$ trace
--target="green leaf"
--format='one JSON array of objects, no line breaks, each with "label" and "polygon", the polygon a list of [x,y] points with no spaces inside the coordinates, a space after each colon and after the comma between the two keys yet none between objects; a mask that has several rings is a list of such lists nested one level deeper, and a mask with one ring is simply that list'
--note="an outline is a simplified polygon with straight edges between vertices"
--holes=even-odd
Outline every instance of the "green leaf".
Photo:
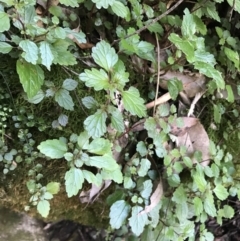
[{"label": "green leaf", "polygon": [[78,84],[78,82],[72,79],[65,79],[63,83],[62,88],[68,90],[68,91],[72,91],[72,90],[76,89],[76,88]]},{"label": "green leaf", "polygon": [[122,18],[126,18],[127,16],[129,11],[127,7],[123,5],[123,3],[119,1],[114,1],[112,5],[111,6],[113,12],[118,16]]},{"label": "green leaf", "polygon": [[115,111],[111,112],[111,124],[113,128],[120,132],[124,132],[125,127],[124,125],[123,116],[121,112],[117,109]]},{"label": "green leaf", "polygon": [[108,90],[110,86],[108,74],[103,70],[102,69],[98,70],[93,68],[90,70],[85,70],[85,72],[80,74],[79,77],[79,79],[85,83],[87,87],[92,87],[97,91],[101,90],[103,89]]},{"label": "green leaf", "polygon": [[74,104],[72,98],[69,93],[70,92],[65,89],[62,89],[62,88],[58,90],[55,94],[54,98],[55,100],[59,105],[60,106],[67,110],[73,110]]},{"label": "green leaf", "polygon": [[235,98],[234,99],[234,95],[231,85],[226,85],[226,89],[228,94],[227,99],[230,103],[233,103]]},{"label": "green leaf", "polygon": [[186,197],[185,188],[184,190],[183,185],[181,185],[174,191],[173,195],[172,200],[178,204],[180,204],[187,201],[187,195]]},{"label": "green leaf", "polygon": [[195,34],[196,30],[196,26],[193,16],[189,11],[188,9],[185,9],[184,12],[185,15],[184,15],[181,28],[182,34],[184,37],[189,38],[190,38]]},{"label": "green leaf", "polygon": [[92,56],[94,60],[96,63],[107,71],[110,71],[117,62],[118,60],[118,56],[115,51],[115,49],[110,46],[111,45],[104,41],[100,41],[102,42],[97,43],[96,48],[95,46],[92,50]]},{"label": "green leaf", "polygon": [[195,61],[204,62],[209,64],[213,66],[217,63],[216,62],[214,55],[202,50],[197,50],[194,52],[195,60]]},{"label": "green leaf", "polygon": [[124,184],[122,185],[124,185],[124,189],[129,189],[133,188],[133,185],[134,183],[131,177],[127,176],[125,176],[123,182],[124,180]]},{"label": "green leaf", "polygon": [[44,73],[42,69],[37,65],[33,65],[24,61],[17,60],[17,72],[19,76],[20,80],[25,92],[27,93],[28,98],[32,98],[33,97],[37,94],[41,87],[43,83],[44,79]]},{"label": "green leaf", "polygon": [[60,183],[56,182],[51,182],[47,184],[46,189],[49,193],[53,194],[57,194],[59,192],[60,188]]},{"label": "green leaf", "polygon": [[195,215],[198,216],[203,212],[203,205],[202,200],[198,197],[194,197],[193,201],[194,207]]},{"label": "green leaf", "polygon": [[196,25],[196,29],[203,35],[206,35],[207,34],[207,30],[206,26],[202,20],[202,19],[195,15],[193,15],[193,18]]},{"label": "green leaf", "polygon": [[140,96],[139,92],[136,88],[131,86],[128,91],[124,91],[121,93],[122,95],[124,106],[125,109],[131,113],[131,114],[136,115],[139,117],[145,117],[146,115],[146,106],[144,105],[144,101]]},{"label": "green leaf", "polygon": [[52,64],[54,57],[51,51],[51,49],[49,43],[46,41],[42,41],[40,44],[39,50],[41,55],[42,63],[45,67],[46,66],[49,71],[50,71],[50,68]]},{"label": "green leaf", "polygon": [[197,171],[192,175],[193,177],[194,183],[197,185],[198,189],[202,192],[204,192],[207,186],[207,183],[204,177],[204,174],[202,172],[198,171]]},{"label": "green leaf", "polygon": [[81,133],[78,137],[78,144],[81,149],[87,149],[89,144],[89,138],[90,138],[87,132],[88,131],[85,131]]},{"label": "green leaf", "polygon": [[98,106],[98,102],[91,96],[87,96],[83,98],[82,97],[82,102],[85,107],[89,109],[93,108]]},{"label": "green leaf", "polygon": [[206,196],[205,195],[204,204],[204,209],[206,213],[212,217],[215,217],[216,215],[216,210],[213,197],[212,192],[208,192]]},{"label": "green leaf", "polygon": [[19,45],[22,49],[24,51],[21,56],[28,62],[33,64],[36,65],[38,58],[38,49],[37,45],[33,42],[29,40],[22,40],[19,44]]},{"label": "green leaf", "polygon": [[176,205],[176,210],[175,210],[177,218],[178,218],[179,222],[183,222],[182,221],[187,219],[188,213],[188,207],[187,202],[181,202],[183,203],[178,203],[180,204]]},{"label": "green leaf", "polygon": [[224,48],[224,52],[229,60],[230,60],[234,63],[235,67],[239,70],[239,56],[238,52],[232,50],[232,49],[225,47]]},{"label": "green leaf", "polygon": [[99,9],[104,8],[106,9],[114,3],[114,1],[117,1],[115,0],[92,0],[92,2],[96,3],[96,7]]},{"label": "green leaf", "polygon": [[102,110],[99,110],[93,115],[88,116],[86,120],[84,122],[85,129],[89,132],[87,133],[94,138],[101,137],[106,131],[106,122],[107,116],[106,112]]},{"label": "green leaf", "polygon": [[147,180],[143,182],[143,189],[140,193],[141,195],[144,199],[148,199],[150,196],[152,192],[153,185],[151,180]]},{"label": "green leaf", "polygon": [[37,104],[41,102],[44,98],[45,97],[45,93],[40,89],[36,95],[31,98],[28,99],[28,103],[29,102],[33,104]]},{"label": "green leaf", "polygon": [[221,113],[219,109],[219,106],[214,104],[213,103],[214,115],[214,121],[217,123],[221,123],[221,117],[222,117]]},{"label": "green leaf", "polygon": [[151,166],[151,162],[147,159],[146,158],[142,158],[140,163],[140,167],[138,171],[138,175],[142,177],[146,176],[148,171],[149,170]]},{"label": "green leaf", "polygon": [[144,142],[142,141],[141,141],[137,143],[137,148],[136,148],[138,152],[139,152],[142,157],[147,155],[148,153],[148,151]]},{"label": "green leaf", "polygon": [[117,183],[119,183],[119,184],[123,182],[123,177],[120,167],[116,168],[118,169],[113,170],[109,171],[111,170],[107,170],[105,169],[101,170],[101,175],[104,180],[112,180]]},{"label": "green leaf", "polygon": [[40,200],[37,205],[37,209],[38,211],[42,216],[42,217],[46,218],[48,215],[50,210],[50,206],[49,201],[45,200]]},{"label": "green leaf", "polygon": [[123,224],[127,217],[131,208],[131,207],[127,202],[123,200],[118,200],[120,201],[117,201],[111,206],[110,211],[110,223],[111,227],[115,229],[119,229]]},{"label": "green leaf", "polygon": [[192,168],[193,164],[193,162],[188,156],[184,156],[183,159],[183,160],[184,163],[187,167]]},{"label": "green leaf", "polygon": [[183,89],[182,82],[175,78],[172,79],[168,81],[167,82],[168,89],[171,97],[174,100],[176,100],[177,97],[179,92]]},{"label": "green leaf", "polygon": [[231,219],[231,217],[232,219],[235,213],[234,209],[230,206],[228,205],[224,205],[223,209],[224,213],[224,217],[227,218]]},{"label": "green leaf", "polygon": [[63,158],[65,153],[67,152],[67,145],[63,141],[55,139],[51,140],[47,140],[40,143],[37,148],[41,151],[40,152],[49,157],[52,158],[56,159]]},{"label": "green leaf", "polygon": [[219,200],[220,199],[222,201],[226,199],[228,199],[226,198],[230,195],[229,194],[226,188],[220,184],[217,184],[215,188],[214,187],[213,191]]},{"label": "green leaf", "polygon": [[44,192],[44,196],[43,194],[44,199],[45,199],[49,200],[53,198],[53,195],[49,192]]},{"label": "green leaf", "polygon": [[11,51],[13,47],[9,44],[4,42],[0,42],[0,53],[1,53],[5,54],[10,52]]},{"label": "green leaf", "polygon": [[129,219],[129,224],[131,228],[133,233],[137,236],[138,236],[143,232],[144,228],[144,227],[147,223],[148,222],[148,218],[146,213],[140,214],[140,213],[143,209],[142,207],[138,206],[134,206],[132,209],[132,215]]},{"label": "green leaf", "polygon": [[10,20],[8,14],[4,12],[0,12],[0,32],[8,31],[10,27]]},{"label": "green leaf", "polygon": [[84,176],[81,169],[76,168],[72,167],[69,171],[66,172],[65,177],[65,182],[66,190],[68,197],[73,197],[71,196],[77,195],[77,194],[82,187],[82,185],[84,181]]},{"label": "green leaf", "polygon": [[91,142],[87,148],[87,151],[91,153],[97,154],[98,155],[111,154],[111,146],[112,146],[109,140],[102,138],[97,138],[95,139]]},{"label": "green leaf", "polygon": [[59,0],[60,3],[66,5],[64,6],[69,6],[75,8],[73,7],[78,7],[79,6],[78,1],[79,0]]},{"label": "green leaf", "polygon": [[96,185],[96,186],[100,186],[99,185],[98,181],[95,175],[91,172],[86,170],[82,170],[83,175],[85,179],[86,179],[88,183],[92,183]]},{"label": "green leaf", "polygon": [[99,168],[103,168],[110,171],[114,170],[118,168],[118,164],[116,162],[112,157],[112,156],[106,154],[102,156],[90,156],[88,161],[84,163],[87,165],[92,166]]}]

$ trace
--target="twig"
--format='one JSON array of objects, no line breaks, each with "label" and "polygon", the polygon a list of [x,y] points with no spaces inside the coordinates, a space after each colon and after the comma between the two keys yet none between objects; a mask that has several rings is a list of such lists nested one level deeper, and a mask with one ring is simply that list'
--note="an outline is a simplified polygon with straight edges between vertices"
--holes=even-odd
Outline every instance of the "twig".
[{"label": "twig", "polygon": [[146,103],[146,108],[148,109],[153,108],[156,104],[156,106],[160,104],[164,103],[171,99],[170,93],[168,91],[167,93],[158,98],[155,102],[155,100],[147,104]]},{"label": "twig", "polygon": [[[138,34],[147,29],[148,27],[157,22],[161,19],[166,16],[180,5],[184,0],[179,0],[179,1],[165,12],[159,16],[154,19],[146,25],[136,31],[135,32],[124,37],[124,39],[126,39],[136,34]],[[121,40],[122,39],[117,39],[119,40],[114,40],[112,45],[113,45]]]},{"label": "twig", "polygon": [[156,91],[153,110],[153,115],[155,115],[156,107],[156,103],[159,91],[159,87],[160,75],[160,48],[158,39],[157,34],[157,33],[155,34],[157,45],[157,80]]}]

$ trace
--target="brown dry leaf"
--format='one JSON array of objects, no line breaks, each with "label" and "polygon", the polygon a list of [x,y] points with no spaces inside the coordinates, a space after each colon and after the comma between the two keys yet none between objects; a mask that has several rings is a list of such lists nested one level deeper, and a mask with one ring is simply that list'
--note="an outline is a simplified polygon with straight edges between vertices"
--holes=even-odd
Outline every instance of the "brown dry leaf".
[{"label": "brown dry leaf", "polygon": [[[209,142],[209,138],[202,124],[198,121],[197,120],[196,124],[191,126],[184,129],[185,134],[177,136],[177,146],[186,146],[187,148],[187,152],[186,154],[191,158],[196,150],[202,152],[202,160],[201,164],[202,166],[206,166],[209,164],[210,160],[210,156],[209,147],[210,143]],[[191,119],[197,119],[195,118],[191,118],[185,117],[184,120],[186,124],[192,122],[193,120]],[[193,160],[193,162],[197,162],[195,161]]]},{"label": "brown dry leaf", "polygon": [[161,199],[163,195],[163,185],[161,179],[160,182],[159,182],[157,187],[152,195],[151,194],[150,201],[150,205],[146,206],[144,210],[139,213],[139,214],[143,214],[148,213],[155,207],[157,206]]}]

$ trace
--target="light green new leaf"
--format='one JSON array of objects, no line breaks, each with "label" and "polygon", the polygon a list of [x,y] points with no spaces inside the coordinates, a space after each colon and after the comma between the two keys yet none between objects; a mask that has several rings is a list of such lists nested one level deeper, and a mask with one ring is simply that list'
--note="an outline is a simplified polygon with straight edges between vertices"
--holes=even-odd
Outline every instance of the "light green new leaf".
[{"label": "light green new leaf", "polygon": [[180,204],[187,201],[187,197],[185,191],[185,190],[181,184],[174,192],[173,195],[172,200],[178,204]]},{"label": "light green new leaf", "polygon": [[123,132],[125,128],[124,124],[123,117],[122,113],[117,109],[115,111],[111,112],[111,123],[112,127],[116,129],[117,131],[122,132]]},{"label": "light green new leaf", "polygon": [[19,44],[19,45],[22,49],[24,51],[21,56],[28,62],[33,64],[36,65],[38,58],[38,49],[37,45],[33,42],[29,40],[22,40]]},{"label": "light green new leaf", "polygon": [[46,199],[49,200],[53,198],[53,195],[49,192],[44,192],[43,196],[45,200]]},{"label": "light green new leaf", "polygon": [[146,106],[144,105],[144,101],[140,96],[139,91],[134,87],[130,87],[129,90],[121,92],[124,106],[125,109],[131,113],[131,114],[136,115],[139,117],[145,117],[146,115]]},{"label": "light green new leaf", "polygon": [[194,183],[197,185],[198,189],[202,192],[204,192],[207,186],[207,183],[204,177],[204,174],[202,172],[198,171],[194,173],[193,176]]},{"label": "light green new leaf", "polygon": [[60,183],[56,182],[51,182],[47,184],[46,189],[49,193],[53,194],[57,194],[59,192],[60,188]]},{"label": "light green new leaf", "polygon": [[113,12],[118,16],[122,18],[126,18],[128,14],[129,10],[126,6],[124,6],[122,2],[118,1],[114,1],[112,5],[111,6]]},{"label": "light green new leaf", "polygon": [[58,101],[58,104],[62,107],[67,110],[73,110],[74,104],[72,98],[69,93],[70,92],[65,89],[59,89],[55,94],[54,98],[57,103]]},{"label": "light green new leaf", "polygon": [[118,168],[118,164],[116,162],[112,157],[112,156],[105,154],[107,155],[99,156],[93,156],[89,157],[89,159],[85,164],[90,166],[94,166],[98,168],[103,168],[107,170],[114,170]]},{"label": "light green new leaf", "polygon": [[131,189],[132,188],[134,183],[131,177],[127,176],[124,176],[123,185],[124,185],[124,189]]},{"label": "light green new leaf", "polygon": [[137,236],[138,236],[143,232],[144,228],[148,221],[148,217],[146,213],[144,213],[140,214],[140,213],[143,209],[142,207],[138,206],[134,206],[132,209],[132,215],[129,219],[129,224],[131,228],[133,233]]},{"label": "light green new leaf", "polygon": [[226,199],[228,199],[226,198],[230,195],[229,194],[226,188],[220,184],[217,184],[215,188],[214,187],[213,191],[219,200],[220,199],[222,201]]},{"label": "light green new leaf", "polygon": [[28,98],[32,98],[33,97],[37,94],[41,87],[43,83],[44,79],[44,73],[42,69],[37,65],[33,65],[24,61],[17,60],[17,72],[19,76],[21,84],[23,85],[24,90],[27,94]]},{"label": "light green new leaf", "polygon": [[13,47],[9,44],[4,42],[0,42],[0,53],[1,53],[5,54],[10,52],[11,51]]},{"label": "light green new leaf", "polygon": [[202,200],[198,197],[194,197],[193,201],[194,207],[195,215],[198,216],[203,212],[203,205]]},{"label": "light green new leaf", "polygon": [[78,144],[81,149],[87,149],[88,147],[89,142],[89,138],[90,138],[87,132],[88,131],[86,131],[82,132],[78,137],[78,141],[77,139]]},{"label": "light green new leaf", "polygon": [[230,60],[234,63],[235,67],[239,70],[239,56],[238,52],[232,50],[232,49],[225,47],[224,48],[224,52],[229,60]]},{"label": "light green new leaf", "polygon": [[10,27],[10,20],[8,14],[4,12],[0,12],[0,32],[8,31]]},{"label": "light green new leaf", "polygon": [[224,217],[227,218],[231,219],[232,217],[233,219],[234,213],[235,213],[233,208],[232,207],[228,205],[224,205],[223,209],[224,213]]},{"label": "light green new leaf", "polygon": [[234,99],[234,95],[231,85],[226,85],[227,95],[228,93],[227,100],[231,103],[233,103],[235,98]]},{"label": "light green new leaf", "polygon": [[142,157],[146,156],[148,153],[148,151],[146,147],[145,142],[141,141],[137,143],[137,148],[136,149],[140,154]]},{"label": "light green new leaf", "polygon": [[97,154],[98,155],[111,154],[111,147],[112,145],[109,140],[102,138],[97,138],[95,139],[91,142],[87,148],[87,151],[91,153]]},{"label": "light green new leaf", "polygon": [[78,7],[79,6],[78,1],[79,0],[60,0],[59,2],[62,4],[66,5],[64,6],[69,6],[75,8],[73,7]]},{"label": "light green new leaf", "polygon": [[106,112],[102,110],[98,110],[95,114],[88,116],[87,118],[84,122],[85,129],[86,129],[90,137],[96,138],[100,137],[105,133],[107,129],[106,126],[106,122],[107,116]]},{"label": "light green new leaf", "polygon": [[98,186],[99,186],[99,185],[98,181],[95,175],[91,172],[86,170],[82,170],[83,175],[85,179],[86,179],[88,183],[92,183]]},{"label": "light green new leaf", "polygon": [[93,108],[98,106],[98,102],[91,96],[87,96],[83,98],[81,99],[83,100],[81,100],[84,106],[89,109]]},{"label": "light green new leaf", "polygon": [[151,162],[147,159],[146,158],[142,158],[140,163],[140,167],[138,171],[138,175],[142,177],[146,176],[148,171],[149,170],[151,166]]},{"label": "light green new leaf", "polygon": [[78,82],[72,79],[65,79],[63,83],[62,88],[67,89],[65,90],[71,91],[75,89],[77,87],[78,83]]},{"label": "light green new leaf", "polygon": [[52,64],[54,57],[51,51],[51,49],[49,43],[46,41],[42,41],[40,44],[39,50],[41,55],[42,63],[45,67],[46,66],[49,71],[50,71],[50,68]]},{"label": "light green new leaf", "polygon": [[209,53],[209,52],[204,51],[200,50],[196,50],[194,53],[195,59],[195,61],[204,62],[209,64],[213,66],[217,63],[216,62],[214,55]]},{"label": "light green new leaf", "polygon": [[104,181],[105,180],[112,180],[117,183],[119,183],[119,184],[123,182],[123,175],[119,166],[117,169],[113,170],[112,171],[108,170],[105,169],[101,170],[101,175]]},{"label": "light green new leaf", "polygon": [[187,219],[189,209],[188,211],[188,207],[187,202],[181,202],[183,203],[178,203],[180,204],[176,205],[176,215],[180,223],[181,221],[182,223],[182,221]]},{"label": "light green new leaf", "polygon": [[113,4],[116,0],[92,0],[92,2],[96,3],[96,7],[99,9],[104,8],[106,9]]},{"label": "light green new leaf", "polygon": [[185,15],[184,15],[181,28],[182,34],[183,36],[187,38],[191,38],[195,34],[196,30],[196,26],[193,16],[189,11],[188,9],[185,9],[184,12]]},{"label": "light green new leaf", "polygon": [[83,171],[77,168],[73,167],[68,171],[66,172],[65,177],[65,182],[66,190],[68,197],[73,197],[71,196],[77,195],[77,194],[82,187],[82,185],[84,181],[84,176],[82,172]]},{"label": "light green new leaf", "polygon": [[215,217],[216,215],[216,208],[215,206],[213,197],[212,192],[208,192],[206,196],[205,195],[204,204],[204,209],[206,213],[212,217]]},{"label": "light green new leaf", "polygon": [[127,217],[131,208],[131,207],[127,202],[123,200],[118,200],[120,201],[117,201],[111,206],[110,211],[110,223],[111,227],[115,229],[119,229],[123,224],[123,223]]},{"label": "light green new leaf", "polygon": [[110,85],[109,82],[109,78],[106,72],[102,69],[98,70],[93,68],[90,70],[85,70],[85,72],[80,74],[79,77],[80,80],[85,82],[86,86],[88,87],[92,87],[97,91],[104,89],[106,90],[109,89]]},{"label": "light green new leaf", "polygon": [[107,71],[110,71],[117,62],[118,60],[118,56],[115,51],[115,49],[110,46],[110,44],[104,41],[100,41],[92,50],[92,56],[94,60],[96,63]]},{"label": "light green new leaf", "polygon": [[65,153],[67,152],[67,145],[63,141],[56,139],[52,139],[54,140],[47,140],[40,143],[37,148],[41,151],[40,152],[47,156],[51,158],[57,158],[55,159],[63,158]]},{"label": "light green new leaf", "polygon": [[50,206],[49,201],[45,200],[40,200],[37,205],[37,209],[39,213],[40,213],[42,217],[46,218],[48,215],[50,210]]}]

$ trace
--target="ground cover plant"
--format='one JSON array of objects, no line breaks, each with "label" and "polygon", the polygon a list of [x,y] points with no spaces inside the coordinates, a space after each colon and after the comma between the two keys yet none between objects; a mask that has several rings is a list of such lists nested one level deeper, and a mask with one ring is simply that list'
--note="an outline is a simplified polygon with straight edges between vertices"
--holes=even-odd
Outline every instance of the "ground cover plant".
[{"label": "ground cover plant", "polygon": [[[240,0],[159,1],[121,0],[65,0],[55,1],[33,0],[24,1],[7,0],[0,2],[0,79],[0,132],[0,166],[2,170],[0,192],[1,204],[20,210],[25,210],[33,214],[39,213],[43,218],[54,219],[65,217],[82,222],[97,222],[109,227],[127,240],[214,240],[217,234],[207,228],[207,222],[212,219],[219,225],[236,217],[235,205],[240,196],[239,169],[239,96],[240,92],[239,77],[239,28]],[[84,218],[81,213],[95,206]],[[95,214],[102,213],[97,221]]]}]

